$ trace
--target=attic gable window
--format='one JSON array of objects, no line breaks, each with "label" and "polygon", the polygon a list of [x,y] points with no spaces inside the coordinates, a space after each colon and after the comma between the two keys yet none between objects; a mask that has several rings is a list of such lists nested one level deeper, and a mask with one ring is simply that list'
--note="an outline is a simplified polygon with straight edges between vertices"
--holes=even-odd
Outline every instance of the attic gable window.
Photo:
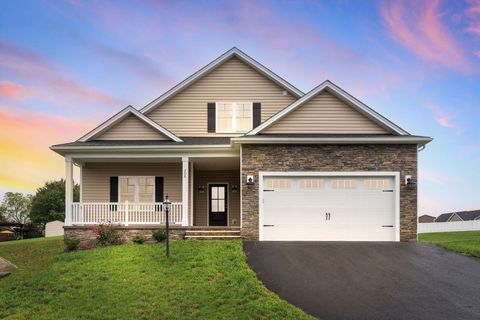
[{"label": "attic gable window", "polygon": [[243,133],[252,130],[252,102],[216,102],[216,133]]}]

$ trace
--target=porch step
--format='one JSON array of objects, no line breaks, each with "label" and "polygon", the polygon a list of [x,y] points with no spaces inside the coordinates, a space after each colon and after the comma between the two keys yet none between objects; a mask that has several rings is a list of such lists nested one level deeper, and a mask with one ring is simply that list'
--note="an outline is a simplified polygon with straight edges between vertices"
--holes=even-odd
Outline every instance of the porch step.
[{"label": "porch step", "polygon": [[222,235],[218,235],[212,236],[214,235],[200,236],[189,236],[187,235],[183,238],[186,240],[228,240],[241,239],[240,235],[236,236]]},{"label": "porch step", "polygon": [[223,240],[240,239],[241,237],[240,231],[238,228],[234,229],[209,229],[205,228],[205,229],[186,230],[185,239],[196,240]]}]

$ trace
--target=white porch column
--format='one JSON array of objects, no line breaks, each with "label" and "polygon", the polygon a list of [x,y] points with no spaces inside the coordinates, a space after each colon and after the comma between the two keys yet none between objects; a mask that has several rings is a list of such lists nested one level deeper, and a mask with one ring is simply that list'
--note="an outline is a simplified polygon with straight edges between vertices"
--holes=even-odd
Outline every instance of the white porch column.
[{"label": "white porch column", "polygon": [[71,226],[72,224],[72,214],[73,192],[73,166],[72,159],[68,156],[66,156],[65,159],[66,170],[65,183],[65,225],[67,226]]},{"label": "white porch column", "polygon": [[188,220],[189,212],[189,158],[187,157],[182,157],[182,226],[188,226],[189,224],[189,218]]}]

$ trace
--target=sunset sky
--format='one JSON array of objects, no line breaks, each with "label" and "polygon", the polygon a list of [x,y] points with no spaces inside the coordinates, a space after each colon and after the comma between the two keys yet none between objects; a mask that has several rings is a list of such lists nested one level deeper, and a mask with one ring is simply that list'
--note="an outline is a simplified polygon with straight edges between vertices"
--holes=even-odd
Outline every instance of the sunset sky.
[{"label": "sunset sky", "polygon": [[130,104],[140,108],[230,48],[236,46],[306,92],[328,78],[414,135],[428,135],[435,139],[419,156],[419,215],[480,208],[480,1],[345,1],[227,1],[223,2],[209,1],[15,1],[0,1],[0,196],[7,191],[33,192],[46,181],[64,177],[64,160],[47,148],[53,144],[74,141],[108,117]]}]

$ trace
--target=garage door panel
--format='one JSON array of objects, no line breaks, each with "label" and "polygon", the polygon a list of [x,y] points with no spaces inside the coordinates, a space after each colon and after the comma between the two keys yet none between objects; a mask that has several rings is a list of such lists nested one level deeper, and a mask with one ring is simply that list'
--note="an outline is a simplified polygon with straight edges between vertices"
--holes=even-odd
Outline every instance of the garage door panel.
[{"label": "garage door panel", "polygon": [[345,241],[395,241],[395,202],[394,177],[294,177],[282,176],[281,178],[273,177],[265,178],[264,185],[272,188],[263,193],[263,240]]}]

